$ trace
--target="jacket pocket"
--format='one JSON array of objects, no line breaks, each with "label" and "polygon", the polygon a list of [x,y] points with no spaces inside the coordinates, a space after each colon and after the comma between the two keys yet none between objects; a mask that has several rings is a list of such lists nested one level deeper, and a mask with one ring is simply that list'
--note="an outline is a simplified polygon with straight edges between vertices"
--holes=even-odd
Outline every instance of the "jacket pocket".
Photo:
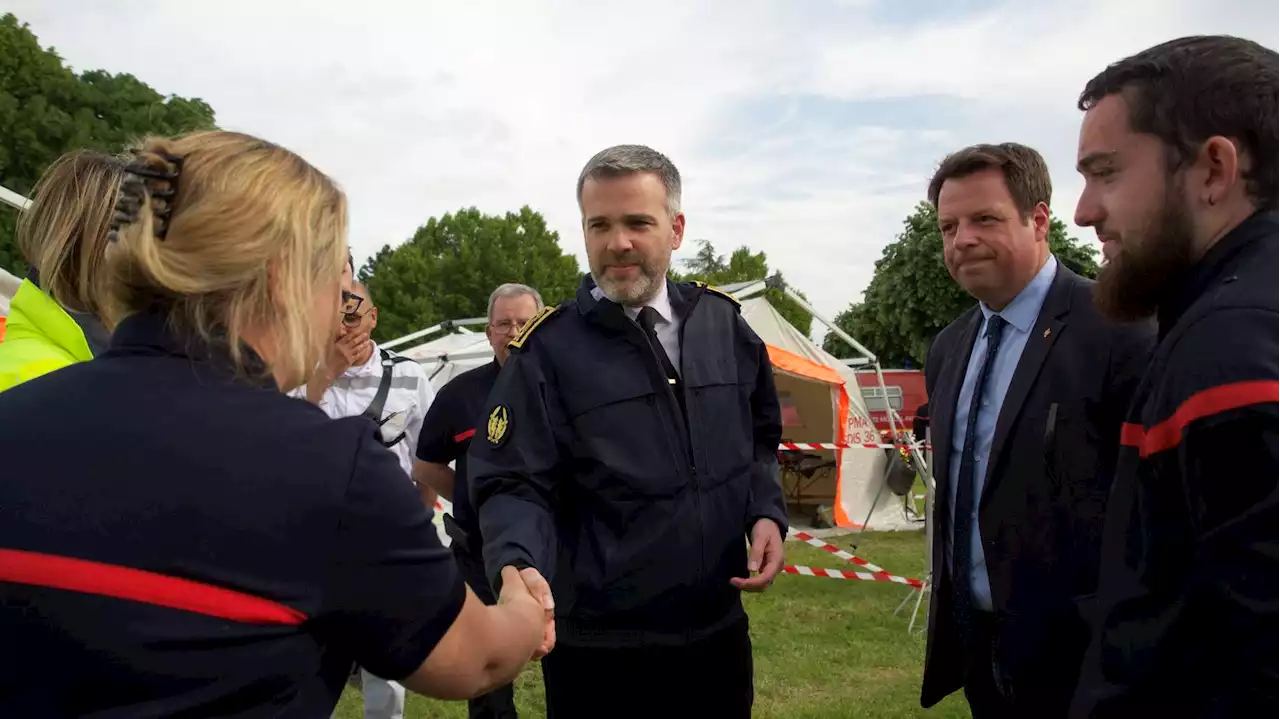
[{"label": "jacket pocket", "polygon": [[748,394],[750,390],[736,383],[727,382],[704,384],[687,388],[691,431],[697,432],[700,463],[703,469],[703,488],[710,489],[726,482],[746,478],[748,484],[754,458],[754,443]]},{"label": "jacket pocket", "polygon": [[585,489],[609,500],[655,499],[673,495],[685,482],[677,464],[679,452],[672,447],[662,408],[656,395],[648,385],[612,376],[609,384],[600,383],[589,393],[583,392],[567,402],[573,431],[572,453],[577,466],[574,478]]}]

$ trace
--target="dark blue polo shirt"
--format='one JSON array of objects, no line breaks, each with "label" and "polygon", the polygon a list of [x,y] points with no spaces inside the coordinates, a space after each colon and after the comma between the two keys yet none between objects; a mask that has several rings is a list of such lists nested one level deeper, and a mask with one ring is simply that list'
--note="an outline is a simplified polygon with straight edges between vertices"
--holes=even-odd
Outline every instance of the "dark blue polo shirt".
[{"label": "dark blue polo shirt", "polygon": [[485,403],[500,371],[500,366],[496,360],[459,374],[441,388],[427,412],[419,437],[416,455],[418,459],[427,462],[446,465],[453,461],[455,465],[455,476],[452,501],[452,516],[459,526],[470,535],[473,542],[472,550],[478,551],[479,526],[477,517],[470,503],[467,480],[467,450],[479,424],[483,424]]},{"label": "dark blue polo shirt", "polygon": [[373,424],[362,418],[331,420],[319,409],[268,386],[236,378],[218,353],[175,340],[159,317],[143,314],[124,321],[105,355],[0,392],[0,716],[159,717],[163,716],[326,717],[335,705],[353,661],[384,678],[403,679],[425,660],[461,609],[465,593],[452,556],[439,542],[426,510],[392,454],[376,442]]}]

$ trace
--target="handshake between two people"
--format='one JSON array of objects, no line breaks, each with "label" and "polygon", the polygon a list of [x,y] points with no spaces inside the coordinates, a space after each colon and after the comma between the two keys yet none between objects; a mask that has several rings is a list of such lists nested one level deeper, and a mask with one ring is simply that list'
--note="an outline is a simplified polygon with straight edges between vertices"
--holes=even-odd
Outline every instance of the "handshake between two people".
[{"label": "handshake between two people", "polygon": [[[541,633],[541,641],[529,659],[540,659],[552,651],[556,643],[555,604],[549,584],[536,568],[521,569],[508,565],[501,569],[501,588],[498,600],[499,605],[509,605],[520,617],[522,626],[527,628],[531,642],[536,631]],[[742,591],[761,592],[769,587],[782,567],[784,554],[782,537],[778,524],[769,519],[758,519],[752,527],[747,569],[752,576],[730,578],[730,584]]]},{"label": "handshake between two people", "polygon": [[528,628],[529,635],[541,634],[541,641],[529,659],[539,659],[545,656],[554,648],[556,639],[554,610],[555,606],[549,584],[536,568],[519,569],[513,566],[505,566],[501,571],[501,588],[498,599],[499,605],[509,605],[522,619],[521,625]]}]

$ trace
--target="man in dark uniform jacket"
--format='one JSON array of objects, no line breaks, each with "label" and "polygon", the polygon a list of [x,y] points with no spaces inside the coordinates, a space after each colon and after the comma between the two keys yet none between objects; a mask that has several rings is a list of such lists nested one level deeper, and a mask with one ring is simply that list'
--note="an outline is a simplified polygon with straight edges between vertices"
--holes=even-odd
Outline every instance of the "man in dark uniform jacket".
[{"label": "man in dark uniform jacket", "polygon": [[[468,496],[466,453],[479,424],[483,423],[485,405],[501,367],[509,356],[508,342],[544,307],[541,297],[532,287],[508,282],[496,288],[489,297],[485,333],[494,351],[494,360],[456,376],[442,387],[426,415],[417,444],[418,474],[431,488],[452,503],[452,512],[444,517],[446,530],[451,540],[451,548],[464,578],[475,594],[489,606],[497,601],[485,575],[481,553],[482,546],[478,522]],[[507,685],[468,702],[470,719],[510,719],[516,716],[513,687]]]},{"label": "man in dark uniform jacket", "polygon": [[781,435],[781,414],[766,346],[744,321],[733,298],[699,284],[674,284],[666,279],[672,251],[680,246],[684,228],[678,172],[667,158],[647,147],[619,146],[600,152],[584,168],[577,187],[591,270],[572,301],[543,311],[511,342],[512,353],[495,386],[469,456],[470,482],[479,514],[487,574],[495,583],[505,565],[547,577],[555,594],[557,647],[542,663],[550,719],[585,717],[750,716],[753,694],[751,646],[740,590],[763,590],[781,567],[787,522],[775,455]]},{"label": "man in dark uniform jacket", "polygon": [[1189,37],[1158,45],[1108,67],[1085,87],[1079,105],[1086,113],[1081,130],[1078,167],[1087,182],[1076,212],[1077,224],[1095,227],[1109,261],[1095,289],[1098,307],[1113,318],[1158,317],[1159,342],[1123,427],[1117,476],[1107,509],[1094,636],[1071,713],[1080,717],[1234,717],[1271,715],[1277,705],[1277,588],[1280,581],[1277,547],[1277,404],[1280,399],[1277,329],[1277,53],[1252,42],[1230,37]]}]

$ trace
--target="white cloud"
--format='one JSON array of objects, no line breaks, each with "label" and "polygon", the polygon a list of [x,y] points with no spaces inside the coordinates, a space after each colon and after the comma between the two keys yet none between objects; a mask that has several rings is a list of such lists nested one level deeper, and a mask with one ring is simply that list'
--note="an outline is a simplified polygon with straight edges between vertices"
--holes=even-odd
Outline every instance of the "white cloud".
[{"label": "white cloud", "polygon": [[[1055,173],[1055,211],[1067,221],[1080,186],[1072,170],[1078,116],[1074,99],[1084,81],[1107,63],[1166,38],[1201,32],[1229,32],[1277,46],[1277,8],[1272,0],[1028,2],[994,5],[959,19],[919,6],[910,22],[889,17],[909,4],[865,0],[648,2],[643,5],[570,0],[437,2],[230,0],[215,4],[71,0],[11,0],[5,4],[76,67],[133,73],[162,92],[202,97],[215,108],[221,125],[258,134],[295,149],[344,184],[352,202],[352,244],[358,256],[404,240],[428,217],[471,205],[497,213],[528,204],[544,213],[568,250],[582,256],[573,191],[578,169],[593,152],[621,141],[646,143],[670,155],[683,172],[690,238],[708,238],[726,253],[742,243],[761,251],[831,316],[860,295],[883,245],[894,237],[941,156],[967,142],[1020,140],[1042,149]],[[926,121],[897,126],[890,117],[812,116],[812,101],[855,102],[891,97],[936,106]]]}]

